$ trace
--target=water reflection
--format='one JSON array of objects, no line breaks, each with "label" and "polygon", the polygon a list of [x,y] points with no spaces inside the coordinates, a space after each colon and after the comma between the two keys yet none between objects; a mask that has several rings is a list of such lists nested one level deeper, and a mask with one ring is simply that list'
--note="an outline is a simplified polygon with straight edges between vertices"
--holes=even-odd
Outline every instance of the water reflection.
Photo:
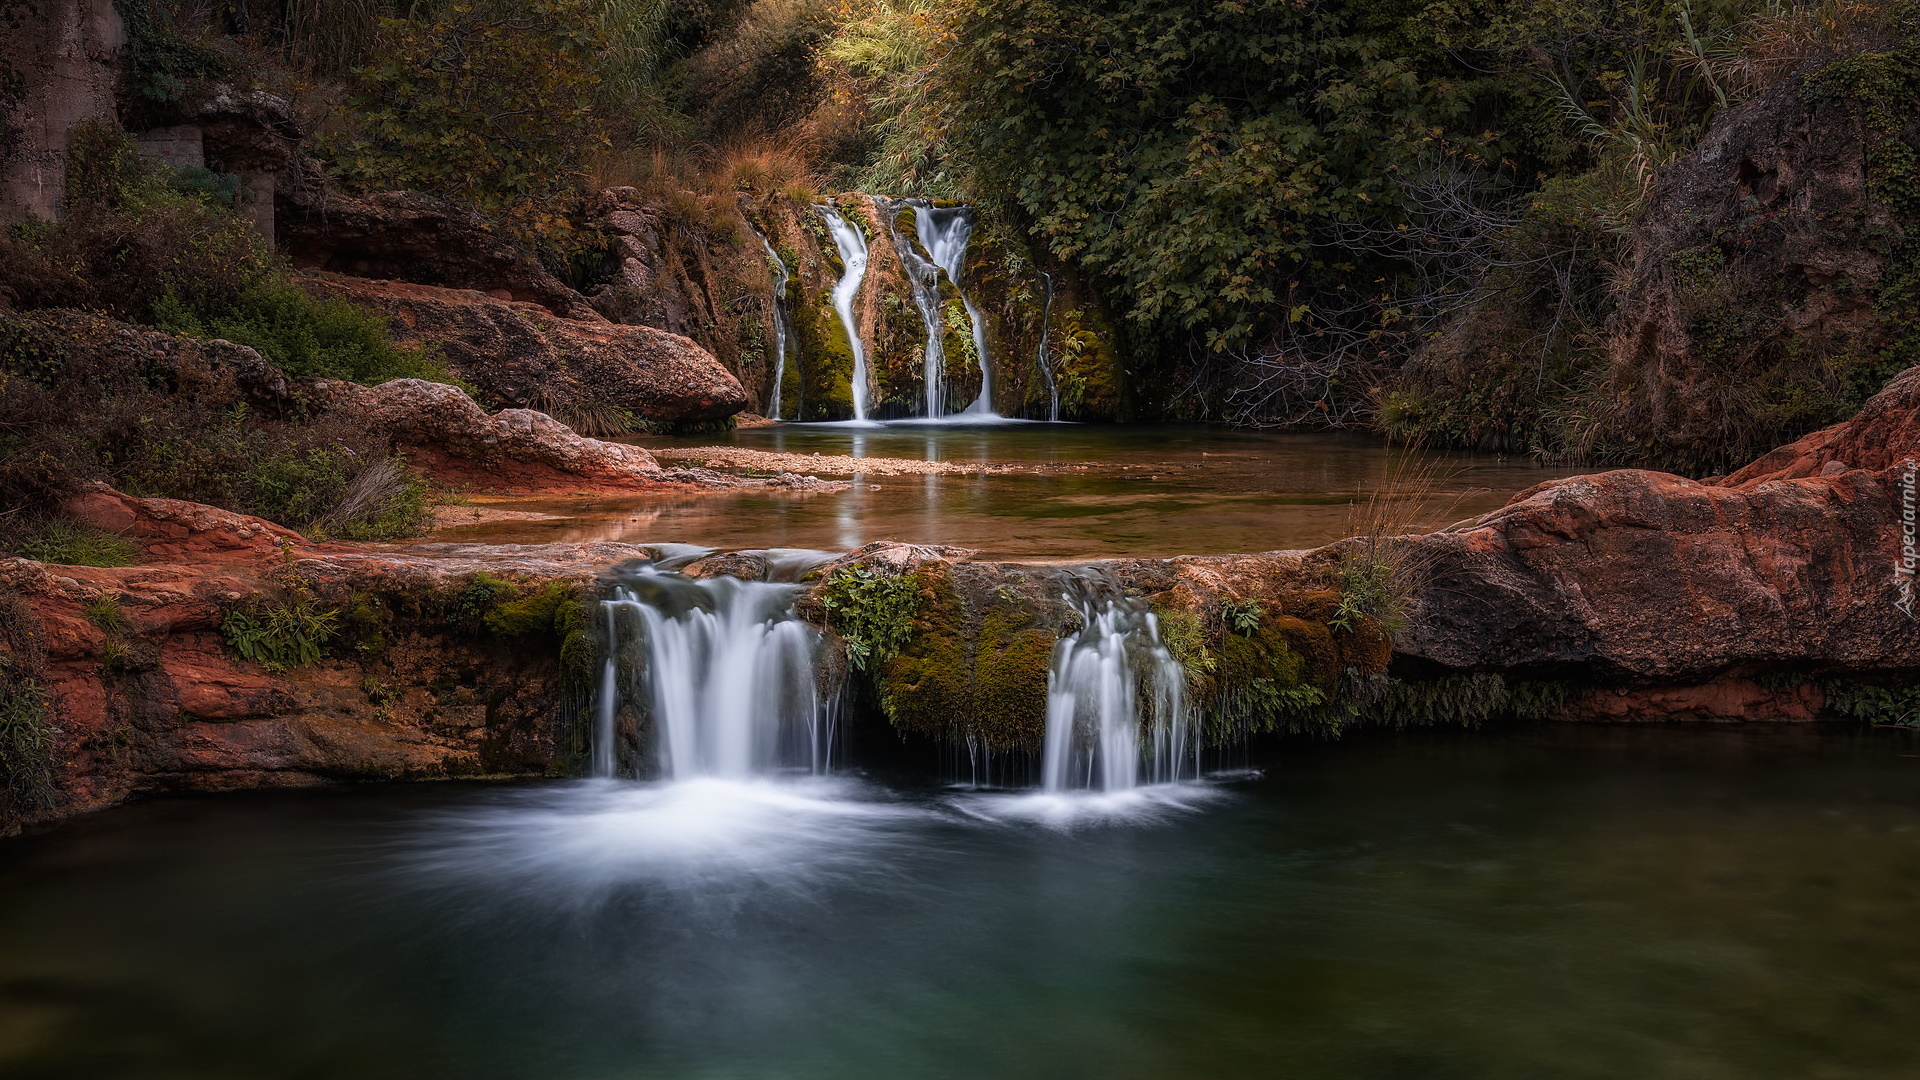
[{"label": "water reflection", "polygon": [[[1403,454],[1358,436],[1237,431],[1192,427],[1121,427],[1036,423],[983,426],[920,424],[881,426],[793,425],[737,431],[733,445],[801,455],[847,455],[1021,467],[1031,471],[986,474],[822,476],[855,481],[845,492],[750,491],[682,496],[515,501],[514,507],[562,515],[555,520],[475,525],[444,531],[435,539],[503,543],[602,540],[633,542],[682,541],[723,548],[773,546],[848,549],[879,539],[978,548],[989,558],[1060,559],[1249,552],[1318,546],[1350,533],[1350,503],[1363,501],[1401,471]],[[1417,508],[1421,525],[1435,528],[1500,506],[1515,492],[1569,472],[1481,455],[1439,455],[1445,479]],[[709,438],[640,440],[660,450],[713,444]]]}]

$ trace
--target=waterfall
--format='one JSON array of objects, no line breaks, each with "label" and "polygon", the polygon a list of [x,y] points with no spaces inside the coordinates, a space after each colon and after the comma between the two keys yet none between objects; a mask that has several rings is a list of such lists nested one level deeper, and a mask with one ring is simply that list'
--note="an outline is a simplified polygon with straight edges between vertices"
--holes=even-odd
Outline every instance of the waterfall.
[{"label": "waterfall", "polygon": [[899,230],[898,214],[909,205],[918,209],[919,200],[886,199],[881,204],[895,247],[911,287],[915,305],[922,317],[926,333],[924,361],[925,414],[929,418],[939,418],[946,413],[946,401],[944,334],[945,328],[939,293],[940,267],[920,254]]},{"label": "waterfall", "polygon": [[795,615],[792,604],[805,587],[722,577],[699,579],[647,564],[621,573],[604,605],[608,642],[597,708],[592,767],[598,777],[616,774],[616,721],[623,704],[623,687],[632,687],[635,703],[649,715],[659,771],[675,780],[703,776],[738,779],[787,768],[825,773],[831,764],[837,724],[836,702],[823,700],[814,670],[822,643],[819,633]]},{"label": "waterfall", "polygon": [[1059,422],[1059,396],[1057,383],[1052,369],[1049,351],[1050,314],[1055,292],[1053,275],[1049,272],[1043,272],[1045,287],[1045,301],[1040,339],[1037,352],[1037,362],[1048,388],[1050,402],[1049,421]]},{"label": "waterfall", "polygon": [[773,307],[775,338],[775,372],[767,412],[770,419],[780,419],[782,394],[789,330],[784,308],[790,276],[788,269],[767,237],[756,231],[763,243],[774,278],[774,302]]},{"label": "waterfall", "polygon": [[854,298],[859,289],[868,265],[868,249],[864,234],[853,226],[831,205],[815,206],[825,220],[838,249],[844,268],[842,276],[832,292],[833,304],[849,337],[853,359],[851,394],[855,421],[865,421],[867,412],[867,377],[864,345],[859,335],[852,307]]},{"label": "waterfall", "polygon": [[[916,228],[921,242],[934,264],[944,271],[958,293],[968,314],[981,375],[980,394],[965,411],[970,414],[992,414],[991,379],[988,349],[984,320],[979,310],[965,291],[962,278],[966,253],[974,225],[974,216],[971,207],[935,208],[929,200],[912,200],[916,213]],[[929,325],[930,338],[937,332]]]},{"label": "waterfall", "polygon": [[1185,670],[1161,641],[1155,616],[1142,604],[1076,579],[1076,590],[1065,597],[1082,615],[1083,628],[1057,642],[1050,669],[1042,781],[1047,792],[1080,788],[1113,792],[1134,788],[1143,782],[1162,783],[1198,776],[1198,746],[1185,698]]}]

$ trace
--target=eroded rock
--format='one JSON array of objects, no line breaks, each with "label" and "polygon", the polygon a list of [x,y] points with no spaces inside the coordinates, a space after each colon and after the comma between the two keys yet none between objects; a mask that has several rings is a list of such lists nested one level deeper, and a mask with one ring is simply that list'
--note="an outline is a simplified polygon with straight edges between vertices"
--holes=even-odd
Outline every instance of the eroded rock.
[{"label": "eroded rock", "polygon": [[517,407],[536,407],[547,402],[615,408],[646,420],[667,423],[693,423],[726,419],[748,403],[739,382],[714,358],[692,340],[654,328],[561,318],[538,305],[504,300],[478,292],[325,274],[308,276],[302,283],[319,295],[343,298],[386,314],[398,341],[434,348],[461,377],[475,384],[486,397]]}]

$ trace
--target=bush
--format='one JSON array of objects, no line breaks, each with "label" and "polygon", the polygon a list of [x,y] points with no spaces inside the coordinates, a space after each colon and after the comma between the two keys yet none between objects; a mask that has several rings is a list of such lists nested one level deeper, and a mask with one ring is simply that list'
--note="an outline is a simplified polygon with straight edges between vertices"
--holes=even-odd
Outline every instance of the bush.
[{"label": "bush", "polygon": [[220,338],[251,347],[289,375],[335,379],[373,385],[399,378],[418,378],[439,382],[451,381],[445,366],[420,351],[399,347],[391,340],[384,317],[342,300],[315,298],[290,281],[279,277],[267,277],[253,283],[227,304],[203,314],[174,294],[164,296],[154,304],[154,322],[162,330],[198,338]]},{"label": "bush", "polygon": [[221,633],[230,646],[246,660],[274,669],[317,663],[322,659],[325,644],[337,633],[339,612],[319,606],[309,597],[283,604],[261,604],[231,611],[221,620]]},{"label": "bush", "polygon": [[286,266],[254,232],[251,222],[233,211],[234,178],[201,170],[174,170],[142,161],[126,134],[99,124],[77,127],[69,160],[65,212],[59,223],[32,223],[0,243],[0,288],[21,310],[75,306],[197,338],[223,338],[252,347],[289,374],[374,384],[403,376],[448,381],[444,364],[393,343],[382,317],[342,301],[312,298],[291,280]]}]

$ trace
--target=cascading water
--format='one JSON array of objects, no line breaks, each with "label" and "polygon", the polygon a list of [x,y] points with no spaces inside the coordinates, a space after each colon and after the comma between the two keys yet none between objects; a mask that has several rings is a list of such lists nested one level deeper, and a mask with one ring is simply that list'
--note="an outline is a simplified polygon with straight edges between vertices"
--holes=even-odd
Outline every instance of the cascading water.
[{"label": "cascading water", "polygon": [[1049,347],[1050,314],[1054,296],[1054,280],[1051,272],[1042,272],[1045,288],[1045,302],[1041,327],[1041,334],[1037,352],[1037,362],[1048,388],[1050,404],[1049,417],[1050,422],[1059,422],[1059,396],[1057,384],[1052,368]]},{"label": "cascading water", "polygon": [[859,289],[868,265],[868,246],[864,234],[847,222],[837,209],[829,205],[819,205],[814,208],[822,215],[835,242],[845,270],[831,293],[834,307],[849,337],[853,359],[851,395],[855,421],[865,421],[867,414],[867,373],[864,346],[859,334],[852,308],[853,300]]},{"label": "cascading water", "polygon": [[944,327],[939,290],[940,266],[922,256],[900,231],[897,218],[904,208],[919,205],[915,199],[885,199],[880,204],[888,224],[893,242],[910,284],[916,307],[921,315],[926,334],[924,362],[925,417],[936,419],[946,414],[946,399]]},{"label": "cascading water", "polygon": [[[992,415],[991,374],[984,320],[980,311],[965,291],[962,278],[966,253],[974,225],[974,216],[970,207],[937,208],[929,200],[911,200],[916,212],[916,228],[921,242],[934,264],[944,271],[958,293],[969,318],[975,350],[981,373],[981,387],[978,397],[965,411],[969,414]],[[939,334],[939,328],[929,322],[929,339]]]},{"label": "cascading water", "polygon": [[790,276],[787,267],[765,234],[758,234],[763,243],[774,278],[774,300],[773,309],[775,337],[775,372],[766,415],[773,419],[780,419],[787,348],[790,336],[788,323],[784,308]]},{"label": "cascading water", "polygon": [[1084,579],[1075,579],[1075,588],[1065,597],[1081,614],[1083,627],[1058,641],[1050,667],[1042,782],[1048,793],[1087,788],[1111,793],[1135,788],[1143,782],[1166,783],[1198,776],[1198,748],[1185,695],[1186,672],[1160,639],[1156,617],[1144,605]]},{"label": "cascading water", "polygon": [[616,724],[627,688],[650,715],[658,766],[662,775],[679,781],[699,776],[738,779],[780,770],[826,771],[831,764],[837,724],[836,702],[822,696],[815,672],[823,641],[817,631],[794,614],[793,605],[803,586],[717,577],[699,580],[647,563],[621,573],[603,606],[609,645],[603,669],[593,749],[594,773],[604,777],[616,774]]}]

